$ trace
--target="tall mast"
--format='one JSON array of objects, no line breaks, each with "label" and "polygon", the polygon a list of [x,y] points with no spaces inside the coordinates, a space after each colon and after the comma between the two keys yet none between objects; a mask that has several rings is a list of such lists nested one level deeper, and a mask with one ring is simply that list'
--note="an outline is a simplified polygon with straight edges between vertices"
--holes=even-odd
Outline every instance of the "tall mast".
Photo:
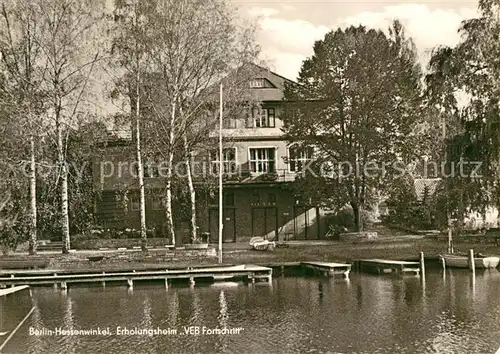
[{"label": "tall mast", "polygon": [[223,225],[223,172],[224,168],[223,157],[222,132],[223,122],[223,86],[221,82],[220,87],[220,104],[219,129],[219,230],[218,249],[218,253],[219,263],[222,263],[222,247]]}]

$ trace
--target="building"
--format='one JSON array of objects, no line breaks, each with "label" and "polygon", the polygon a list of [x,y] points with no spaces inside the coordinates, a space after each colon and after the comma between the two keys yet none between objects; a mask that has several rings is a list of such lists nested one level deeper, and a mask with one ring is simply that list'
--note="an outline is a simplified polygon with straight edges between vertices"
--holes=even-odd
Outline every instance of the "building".
[{"label": "building", "polygon": [[[285,138],[282,130],[283,122],[280,118],[282,111],[283,89],[287,79],[259,66],[254,78],[249,82],[251,93],[261,105],[244,116],[229,117],[224,120],[223,139],[224,143],[223,238],[224,242],[244,242],[255,236],[262,236],[271,239],[318,239],[326,231],[320,221],[321,210],[295,197],[291,184],[306,161],[311,158],[312,151],[294,148]],[[128,163],[133,155],[133,147],[124,139],[118,139],[108,144],[105,158],[99,157],[94,162],[94,180],[98,188],[102,191],[100,200],[96,200],[95,212],[99,221],[104,227],[122,228],[139,228],[139,205],[137,180],[134,176],[134,162]],[[217,184],[207,185],[206,179],[197,179],[194,171],[197,193],[197,219],[200,232],[209,232],[212,242],[218,239],[219,213]],[[164,218],[160,197],[162,180],[149,173],[146,167],[147,225],[161,231]],[[215,182],[219,153],[216,147],[212,150],[198,152],[197,156],[207,160]],[[176,244],[186,242],[187,220],[180,220]],[[213,132],[214,140],[219,132]],[[180,202],[179,208],[185,206]]]}]

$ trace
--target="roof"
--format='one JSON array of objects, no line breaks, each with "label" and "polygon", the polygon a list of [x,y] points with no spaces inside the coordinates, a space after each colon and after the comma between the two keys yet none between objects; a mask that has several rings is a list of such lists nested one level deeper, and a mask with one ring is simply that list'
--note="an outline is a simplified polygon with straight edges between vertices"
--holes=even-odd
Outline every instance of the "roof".
[{"label": "roof", "polygon": [[417,199],[417,200],[422,201],[424,197],[425,191],[427,188],[428,195],[434,195],[436,191],[437,187],[441,181],[441,179],[439,178],[422,178],[420,179],[415,179],[414,182],[414,187]]},{"label": "roof", "polygon": [[[234,84],[236,81],[241,89],[241,93],[245,92],[244,95],[248,95],[247,99],[252,99],[259,102],[272,101],[282,101],[284,96],[285,82],[292,83],[295,82],[282,76],[268,69],[253,63],[248,63],[240,66],[232,71],[221,81],[224,86],[225,82],[230,81]],[[213,96],[214,100],[219,100],[219,82],[207,88],[208,95]],[[268,84],[264,87],[256,88],[250,88],[249,84],[251,80],[264,78]],[[241,94],[238,94],[236,98],[241,99]]]},{"label": "roof", "polygon": [[285,82],[293,83],[295,82],[282,76],[268,69],[263,67],[256,64],[249,64],[254,67],[255,71],[255,78],[264,78],[268,80],[275,88],[252,88],[251,91],[254,98],[258,101],[279,101],[283,100]]}]

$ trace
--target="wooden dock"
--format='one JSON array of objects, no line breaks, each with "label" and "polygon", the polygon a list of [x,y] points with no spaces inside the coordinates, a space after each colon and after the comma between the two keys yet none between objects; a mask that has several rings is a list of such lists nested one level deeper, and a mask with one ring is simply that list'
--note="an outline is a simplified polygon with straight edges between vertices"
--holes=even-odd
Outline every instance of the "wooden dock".
[{"label": "wooden dock", "polygon": [[355,271],[364,272],[378,274],[398,274],[400,275],[409,274],[420,275],[420,262],[412,262],[395,260],[373,259],[362,259],[360,260],[355,260],[353,263],[353,267]]},{"label": "wooden dock", "polygon": [[20,291],[29,288],[29,286],[27,285],[23,285],[19,286],[15,286],[10,288],[3,289],[0,289],[0,297],[3,296],[4,296]]},{"label": "wooden dock", "polygon": [[0,276],[0,287],[23,285],[36,285],[59,284],[61,288],[66,289],[69,283],[81,283],[100,282],[104,284],[107,282],[127,282],[129,287],[133,287],[134,281],[153,280],[164,280],[167,288],[170,281],[175,279],[188,280],[190,284],[194,284],[196,279],[209,279],[214,280],[223,279],[242,278],[247,280],[252,283],[259,280],[265,280],[271,283],[272,277],[272,268],[253,265],[239,265],[237,266],[213,267],[178,269],[170,270],[131,271],[119,272],[121,271],[108,272],[96,270],[91,272],[87,271],[83,273],[59,271],[50,274],[39,272],[35,272],[31,273],[25,272],[21,274],[13,272],[9,273],[4,271]]},{"label": "wooden dock", "polygon": [[341,275],[348,279],[351,268],[351,264],[338,263],[326,262],[301,262],[301,266],[305,268],[310,269],[317,273],[323,274],[323,275],[332,277],[336,275]]}]

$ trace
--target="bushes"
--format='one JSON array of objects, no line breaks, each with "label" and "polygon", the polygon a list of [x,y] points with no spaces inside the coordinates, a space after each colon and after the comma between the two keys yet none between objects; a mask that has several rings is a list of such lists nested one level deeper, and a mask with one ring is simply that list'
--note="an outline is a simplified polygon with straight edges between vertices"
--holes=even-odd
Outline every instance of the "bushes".
[{"label": "bushes", "polygon": [[[97,250],[101,248],[125,248],[140,247],[140,238],[128,238],[118,239],[112,238],[108,239],[94,238],[87,238],[80,235],[75,235],[72,241],[72,248],[77,249]],[[168,239],[164,238],[148,238],[148,245],[155,247],[160,246],[162,247],[168,244]]]},{"label": "bushes", "polygon": [[21,198],[22,194],[22,190],[16,190],[12,197],[9,194],[7,200],[2,205],[2,209],[0,212],[0,246],[2,254],[8,254],[10,251],[14,251],[18,245],[28,240],[29,236],[30,217],[25,207],[24,200]]},{"label": "bushes", "polygon": [[[337,228],[342,229],[344,228],[348,230],[354,230],[355,228],[354,215],[353,210],[350,206],[346,206],[338,211],[337,213],[328,215],[326,217],[326,225],[333,225]],[[363,210],[363,224],[366,225],[373,222],[374,216],[373,218],[373,213],[368,210]]]},{"label": "bushes", "polygon": [[[140,231],[138,230],[128,228],[122,229],[105,229],[97,227],[87,231],[83,233],[72,236],[72,240],[86,241],[87,240],[110,239],[140,239]],[[147,230],[147,234],[148,238],[154,238],[159,236],[159,232],[156,228],[152,228]]]},{"label": "bushes", "polygon": [[427,230],[439,228],[439,226],[442,222],[439,211],[444,207],[440,205],[441,201],[436,194],[430,195],[429,191],[426,187],[420,200],[417,197],[412,180],[401,179],[395,185],[387,202],[389,213],[382,218],[382,222],[388,225],[395,225],[418,230]]}]

